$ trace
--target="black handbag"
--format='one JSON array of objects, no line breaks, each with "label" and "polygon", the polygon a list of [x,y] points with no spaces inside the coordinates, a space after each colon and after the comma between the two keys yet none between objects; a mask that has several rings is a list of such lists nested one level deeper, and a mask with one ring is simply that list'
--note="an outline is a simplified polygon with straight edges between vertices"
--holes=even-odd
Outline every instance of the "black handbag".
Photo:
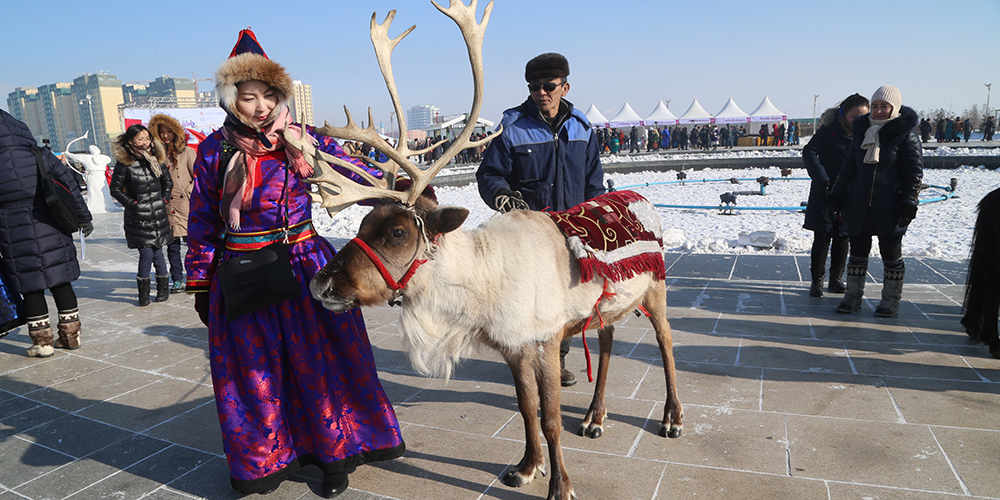
[{"label": "black handbag", "polygon": [[299,280],[291,266],[286,242],[288,233],[286,188],[288,179],[288,172],[286,167],[285,185],[282,191],[284,202],[283,220],[284,224],[283,238],[255,251],[234,256],[219,264],[217,271],[220,286],[224,301],[227,321],[231,321],[253,311],[282,301],[299,297],[301,293]]},{"label": "black handbag", "polygon": [[44,163],[41,150],[36,146],[32,146],[32,150],[35,156],[39,171],[40,180],[39,185],[47,205],[57,224],[58,229],[67,234],[71,234],[79,230],[79,222],[77,212],[77,201],[69,187],[49,175]]}]

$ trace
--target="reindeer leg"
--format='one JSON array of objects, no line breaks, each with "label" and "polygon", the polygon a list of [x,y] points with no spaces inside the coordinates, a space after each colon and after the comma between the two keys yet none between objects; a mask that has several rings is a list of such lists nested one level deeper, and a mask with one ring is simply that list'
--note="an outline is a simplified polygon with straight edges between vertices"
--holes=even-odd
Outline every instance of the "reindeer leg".
[{"label": "reindeer leg", "polygon": [[603,328],[598,330],[598,338],[600,351],[598,372],[595,391],[589,410],[580,426],[578,431],[579,435],[594,438],[600,437],[603,433],[603,423],[607,413],[605,405],[605,391],[611,351],[613,343],[614,325],[610,324]]},{"label": "reindeer leg", "polygon": [[643,299],[643,305],[650,314],[650,321],[655,331],[661,354],[664,367],[667,394],[665,403],[664,414],[659,432],[660,436],[675,438],[682,434],[682,406],[677,395],[676,384],[676,378],[671,331],[666,315],[666,293],[664,281],[654,283]]},{"label": "reindeer leg", "polygon": [[542,431],[547,442],[552,473],[549,484],[549,492],[547,500],[570,500],[575,497],[565,466],[560,440],[560,434],[562,430],[560,398],[561,394],[559,351],[561,335],[548,341],[544,346],[543,356],[538,366],[538,387],[541,404],[541,415]]},{"label": "reindeer leg", "polygon": [[520,352],[505,357],[513,375],[518,403],[519,410],[524,421],[526,448],[524,455],[516,468],[506,473],[500,480],[508,486],[518,487],[528,484],[534,479],[536,472],[545,475],[544,459],[540,437],[541,432],[537,415],[539,403],[539,394],[534,367],[537,363],[537,355],[532,353],[530,348],[526,348]]}]

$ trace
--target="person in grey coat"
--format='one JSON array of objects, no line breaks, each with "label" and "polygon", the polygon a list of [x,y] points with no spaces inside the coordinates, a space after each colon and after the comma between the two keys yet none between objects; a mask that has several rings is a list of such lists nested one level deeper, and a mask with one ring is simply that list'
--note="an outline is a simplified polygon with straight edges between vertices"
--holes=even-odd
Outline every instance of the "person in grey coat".
[{"label": "person in grey coat", "polygon": [[[27,126],[5,111],[0,110],[0,259],[14,293],[22,294],[24,301],[24,314],[32,344],[26,354],[31,357],[47,357],[53,355],[54,347],[72,349],[80,347],[81,326],[77,298],[71,284],[81,275],[72,236],[60,228],[39,191],[39,167],[33,148],[37,148],[37,143]],[[87,237],[93,230],[92,218],[73,175],[49,150],[41,149],[42,161],[50,177],[69,189],[76,201],[76,213],[82,233]],[[58,310],[57,339],[54,343],[48,308],[44,294],[45,289],[50,290]]]}]

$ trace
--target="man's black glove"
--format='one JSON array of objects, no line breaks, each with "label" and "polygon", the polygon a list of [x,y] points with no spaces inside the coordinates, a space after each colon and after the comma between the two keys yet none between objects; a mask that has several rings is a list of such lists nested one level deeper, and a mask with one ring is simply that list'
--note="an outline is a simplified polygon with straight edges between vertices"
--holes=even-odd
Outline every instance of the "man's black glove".
[{"label": "man's black glove", "polygon": [[527,204],[523,199],[521,193],[518,191],[512,191],[508,188],[499,188],[495,194],[495,205],[497,210],[502,213],[506,213],[515,210],[528,210],[529,208]]},{"label": "man's black glove", "polygon": [[915,217],[917,210],[917,205],[901,204],[896,207],[899,217],[897,223],[899,227],[904,228],[910,224]]},{"label": "man's black glove", "polygon": [[92,222],[79,222],[79,228],[82,233],[84,237],[88,237],[93,233],[94,227]]}]

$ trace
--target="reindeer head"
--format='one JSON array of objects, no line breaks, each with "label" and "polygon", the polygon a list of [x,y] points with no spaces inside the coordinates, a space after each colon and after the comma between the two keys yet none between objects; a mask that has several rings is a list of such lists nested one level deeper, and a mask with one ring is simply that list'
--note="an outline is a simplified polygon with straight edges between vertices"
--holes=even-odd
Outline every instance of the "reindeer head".
[{"label": "reindeer head", "polygon": [[[423,150],[410,150],[405,140],[407,129],[391,68],[391,54],[396,45],[416,27],[411,27],[394,39],[388,38],[388,30],[395,15],[395,10],[389,12],[382,24],[377,23],[376,13],[372,16],[370,30],[372,43],[395,110],[401,138],[393,148],[376,133],[370,107],[367,129],[359,128],[345,106],[348,124],[344,127],[325,126],[316,130],[319,134],[367,143],[388,157],[386,163],[356,156],[384,173],[381,179],[351,163],[316,150],[307,139],[285,131],[286,141],[301,150],[318,175],[308,180],[320,186],[313,198],[332,213],[358,201],[370,199],[382,200],[362,222],[358,235],[317,274],[310,286],[311,293],[329,309],[340,311],[361,305],[370,305],[397,297],[416,268],[432,251],[432,243],[438,235],[457,229],[469,214],[467,209],[452,207],[438,207],[436,201],[423,195],[432,178],[463,149],[479,146],[495,138],[496,134],[474,142],[470,138],[481,108],[483,88],[482,41],[492,7],[492,1],[485,8],[481,23],[476,22],[476,0],[467,6],[461,1],[452,0],[447,10],[432,1],[436,8],[456,22],[467,45],[473,75],[474,95],[467,126],[434,164],[424,169],[410,162],[409,157],[426,153],[441,145],[437,143]],[[331,164],[361,176],[368,185],[358,184],[334,169]],[[407,189],[394,189],[400,168],[410,180]]]}]

